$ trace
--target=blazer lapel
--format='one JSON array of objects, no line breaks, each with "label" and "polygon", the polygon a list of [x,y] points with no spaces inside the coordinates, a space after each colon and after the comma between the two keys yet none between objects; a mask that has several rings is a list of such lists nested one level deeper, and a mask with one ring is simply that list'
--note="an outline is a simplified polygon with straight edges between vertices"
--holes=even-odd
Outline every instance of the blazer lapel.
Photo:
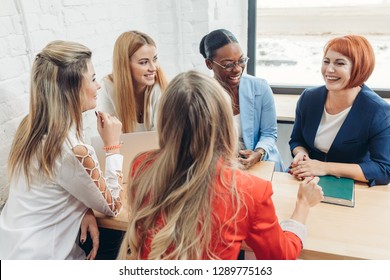
[{"label": "blazer lapel", "polygon": [[307,135],[307,141],[309,145],[309,146],[314,147],[314,142],[317,131],[323,114],[325,102],[327,94],[327,91],[325,86],[323,86],[318,93],[317,93],[320,97],[312,95],[313,98],[310,99],[308,104],[306,105],[309,107],[308,112],[306,116],[303,116],[303,118],[306,118],[306,123],[305,125],[307,130],[312,132]]}]

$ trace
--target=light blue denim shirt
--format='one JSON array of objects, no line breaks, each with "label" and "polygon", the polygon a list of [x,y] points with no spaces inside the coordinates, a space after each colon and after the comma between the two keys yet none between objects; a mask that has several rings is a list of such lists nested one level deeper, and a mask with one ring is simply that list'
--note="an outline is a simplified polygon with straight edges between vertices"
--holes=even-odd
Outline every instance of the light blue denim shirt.
[{"label": "light blue denim shirt", "polygon": [[265,160],[271,161],[275,162],[275,171],[285,171],[282,160],[276,145],[277,135],[277,123],[275,105],[272,91],[266,80],[256,77],[248,75],[243,75],[240,80],[239,88],[240,120],[243,141],[246,149],[254,150],[261,147],[266,151],[266,155]]}]

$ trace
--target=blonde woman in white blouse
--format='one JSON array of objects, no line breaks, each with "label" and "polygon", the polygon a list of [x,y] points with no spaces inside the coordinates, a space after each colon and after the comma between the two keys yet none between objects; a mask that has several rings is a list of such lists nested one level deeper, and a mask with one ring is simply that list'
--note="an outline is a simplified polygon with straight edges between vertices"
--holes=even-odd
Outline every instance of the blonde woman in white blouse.
[{"label": "blonde woman in white blouse", "polygon": [[[115,116],[122,122],[122,133],[156,130],[156,119],[159,100],[165,89],[168,83],[167,79],[158,59],[158,50],[155,42],[149,35],[139,31],[133,30],[124,32],[117,38],[114,46],[112,72],[104,77],[101,82],[102,87],[99,91],[97,106],[98,109]],[[91,123],[94,124],[94,115],[89,111],[84,117],[86,141],[96,134],[95,126],[91,127]]]},{"label": "blonde woman in white blouse", "polygon": [[82,112],[95,108],[97,91],[100,87],[96,80],[93,66],[91,62],[91,51],[81,44],[63,41],[55,41],[50,43],[37,55],[32,67],[30,95],[30,110],[17,129],[9,157],[8,165],[11,182],[9,196],[0,217],[0,259],[82,259],[89,258],[78,245],[80,224],[89,207],[107,215],[114,216],[121,210],[121,183],[123,157],[119,153],[119,136],[121,132],[121,122],[116,118],[102,112],[97,113],[97,125],[107,153],[106,162],[106,173],[103,177],[93,148],[83,143],[82,136]]}]

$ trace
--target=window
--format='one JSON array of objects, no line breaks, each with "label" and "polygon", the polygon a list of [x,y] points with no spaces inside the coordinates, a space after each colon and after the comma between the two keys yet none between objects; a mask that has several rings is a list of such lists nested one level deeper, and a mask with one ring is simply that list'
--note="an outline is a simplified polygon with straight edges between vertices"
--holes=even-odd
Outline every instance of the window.
[{"label": "window", "polygon": [[[389,75],[390,71],[390,19],[390,0],[293,0],[259,0],[255,3],[249,0],[249,7],[256,4],[256,38],[251,42],[255,44],[255,60],[254,71],[255,75],[264,78],[274,87],[280,86],[289,88],[319,85],[324,84],[320,70],[324,45],[331,38],[347,34],[359,34],[365,36],[373,46],[376,57],[376,64],[375,69],[367,84],[371,88],[376,89],[379,94],[385,97],[389,97],[390,89]],[[251,41],[249,32],[248,46]],[[248,20],[251,20],[250,11]]]}]

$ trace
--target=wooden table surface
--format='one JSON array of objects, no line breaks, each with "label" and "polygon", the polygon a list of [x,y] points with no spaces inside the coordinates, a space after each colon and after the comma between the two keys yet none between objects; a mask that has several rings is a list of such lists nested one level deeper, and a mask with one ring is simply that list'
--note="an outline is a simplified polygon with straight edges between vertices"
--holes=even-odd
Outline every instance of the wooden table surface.
[{"label": "wooden table surface", "polygon": [[293,123],[295,119],[295,111],[297,102],[300,96],[301,95],[283,94],[274,94],[274,99],[277,118],[277,122],[278,121],[290,122]]},{"label": "wooden table surface", "polygon": [[[304,249],[300,257],[303,259],[374,259],[378,260],[383,259],[390,260],[390,186],[376,186],[369,188],[366,184],[360,183],[355,183],[355,207],[353,208],[331,204],[321,203],[311,209],[307,222],[308,234]],[[284,220],[290,217],[295,206],[295,201],[299,183],[294,177],[287,173],[274,172],[272,183],[274,191],[273,199],[279,220]]]}]

